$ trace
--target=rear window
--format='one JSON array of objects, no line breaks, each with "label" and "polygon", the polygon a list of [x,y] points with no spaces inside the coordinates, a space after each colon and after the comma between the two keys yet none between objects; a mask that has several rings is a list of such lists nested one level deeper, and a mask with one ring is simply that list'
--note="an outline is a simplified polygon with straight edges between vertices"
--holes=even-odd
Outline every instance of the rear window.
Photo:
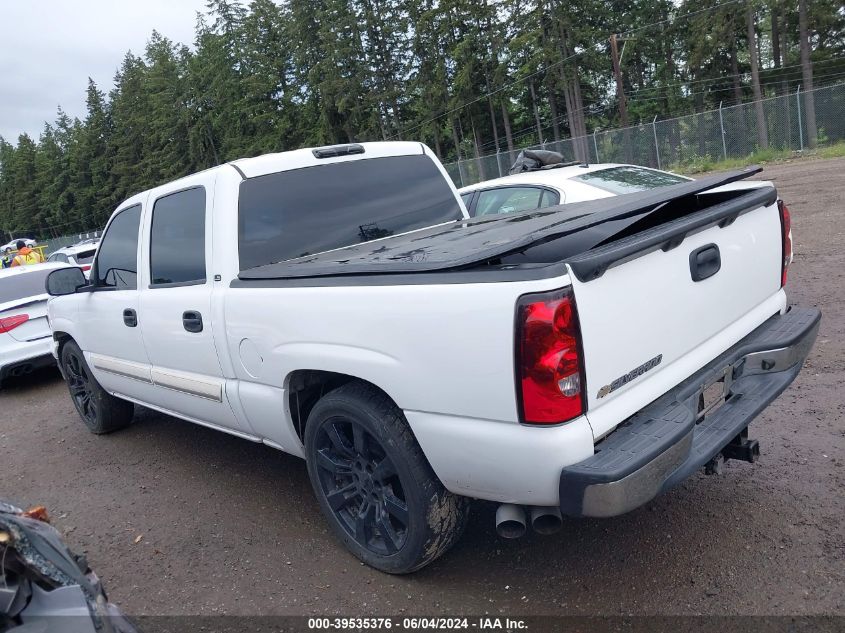
[{"label": "rear window", "polygon": [[420,155],[370,159],[315,166],[252,178],[241,182],[239,204],[239,253],[241,270],[309,255],[463,218],[460,207],[446,179],[428,156]]},{"label": "rear window", "polygon": [[621,166],[583,174],[572,179],[615,194],[633,193],[662,187],[689,181],[689,178],[645,168],[630,166]]},{"label": "rear window", "polygon": [[90,250],[82,251],[75,254],[74,258],[78,264],[90,264],[93,260],[96,253],[96,249],[92,249]]},{"label": "rear window", "polygon": [[40,295],[46,294],[45,286],[46,276],[56,268],[48,268],[44,270],[30,271],[25,273],[15,274],[0,277],[0,303],[4,303]]}]

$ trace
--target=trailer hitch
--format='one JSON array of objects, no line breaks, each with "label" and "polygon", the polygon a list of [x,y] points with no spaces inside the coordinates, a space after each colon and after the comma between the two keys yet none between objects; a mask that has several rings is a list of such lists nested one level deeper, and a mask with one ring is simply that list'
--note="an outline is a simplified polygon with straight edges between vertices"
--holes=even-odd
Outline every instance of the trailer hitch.
[{"label": "trailer hitch", "polygon": [[760,452],[758,440],[748,440],[748,429],[746,428],[722,449],[722,454],[726,460],[733,459],[754,463],[759,458]]},{"label": "trailer hitch", "polygon": [[704,465],[705,474],[710,475],[721,475],[723,471],[723,467],[724,463],[731,459],[754,463],[759,458],[760,452],[758,440],[749,440],[747,427],[709,461]]}]

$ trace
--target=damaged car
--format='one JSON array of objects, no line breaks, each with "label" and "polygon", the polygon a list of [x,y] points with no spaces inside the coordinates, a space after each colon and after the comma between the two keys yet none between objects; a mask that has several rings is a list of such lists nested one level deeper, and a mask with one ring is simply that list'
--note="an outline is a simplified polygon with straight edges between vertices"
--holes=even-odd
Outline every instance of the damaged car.
[{"label": "damaged car", "polygon": [[67,547],[58,531],[49,524],[46,510],[42,505],[25,511],[9,503],[0,501],[0,633],[138,633],[138,629],[110,602],[98,577],[89,567],[85,557],[74,553]]}]

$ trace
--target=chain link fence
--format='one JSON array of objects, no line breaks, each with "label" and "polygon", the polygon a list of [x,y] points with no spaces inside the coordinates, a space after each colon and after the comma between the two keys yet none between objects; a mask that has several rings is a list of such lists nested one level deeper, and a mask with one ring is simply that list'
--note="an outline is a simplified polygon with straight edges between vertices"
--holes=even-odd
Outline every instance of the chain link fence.
[{"label": "chain link fence", "polygon": [[[747,157],[767,145],[770,150],[804,151],[808,146],[804,92],[799,90],[762,100],[764,130],[758,129],[755,101],[675,118],[641,123],[631,127],[602,131],[596,130],[591,135],[535,145],[528,149],[545,149],[561,153],[566,161],[580,160],[585,156],[588,162],[605,163],[630,163],[668,170],[680,168],[701,166],[721,160]],[[845,140],[845,83],[814,89],[818,145],[822,146]],[[456,186],[460,187],[506,175],[516,156],[505,150],[494,154],[447,164],[446,169]]]},{"label": "chain link fence", "polygon": [[64,247],[71,246],[87,239],[99,238],[102,234],[102,230],[91,230],[91,231],[57,237],[45,240],[41,240],[37,243],[44,248],[44,254],[47,256],[57,250]]}]

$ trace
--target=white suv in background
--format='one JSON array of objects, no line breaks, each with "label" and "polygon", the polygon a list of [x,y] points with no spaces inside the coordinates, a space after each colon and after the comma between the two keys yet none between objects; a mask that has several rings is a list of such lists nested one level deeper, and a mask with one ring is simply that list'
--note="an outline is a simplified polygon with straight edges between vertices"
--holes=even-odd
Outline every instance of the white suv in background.
[{"label": "white suv in background", "polygon": [[6,379],[31,373],[34,369],[56,364],[52,354],[52,336],[47,317],[47,303],[49,298],[45,289],[45,280],[51,271],[68,266],[63,263],[44,263],[0,270],[0,382]]},{"label": "white suv in background", "polygon": [[84,272],[86,277],[89,277],[91,267],[99,244],[99,240],[92,240],[59,249],[50,254],[46,261],[65,263],[75,266],[79,266]]}]

